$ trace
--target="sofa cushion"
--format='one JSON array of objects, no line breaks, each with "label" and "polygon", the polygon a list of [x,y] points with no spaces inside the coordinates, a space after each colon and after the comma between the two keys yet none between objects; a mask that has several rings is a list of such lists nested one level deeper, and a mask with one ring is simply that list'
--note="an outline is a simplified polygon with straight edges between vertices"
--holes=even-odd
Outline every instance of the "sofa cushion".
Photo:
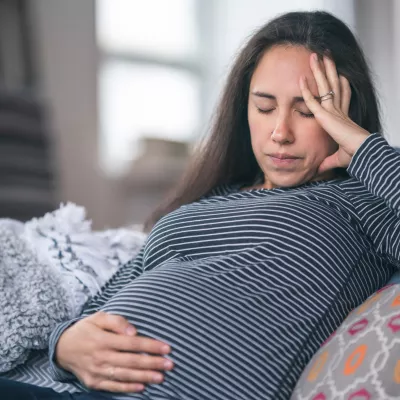
[{"label": "sofa cushion", "polygon": [[291,398],[293,400],[372,400],[379,399],[392,400],[400,398],[400,284],[387,286],[370,297],[360,306],[351,312],[344,322],[337,330],[321,347],[308,364],[297,384]]}]

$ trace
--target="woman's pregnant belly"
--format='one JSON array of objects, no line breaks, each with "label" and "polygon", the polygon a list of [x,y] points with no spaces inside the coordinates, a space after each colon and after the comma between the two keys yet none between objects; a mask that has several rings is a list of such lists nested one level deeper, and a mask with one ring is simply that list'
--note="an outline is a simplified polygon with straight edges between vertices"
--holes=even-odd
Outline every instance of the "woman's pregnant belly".
[{"label": "woman's pregnant belly", "polygon": [[[142,394],[132,394],[132,398],[144,399],[227,400],[264,400],[273,398],[299,350],[313,325],[304,310],[307,304],[301,305],[302,294],[293,289],[293,283],[283,276],[272,278],[276,265],[270,268],[255,264],[244,266],[231,261],[216,258],[205,260],[173,261],[146,272],[126,286],[105,305],[101,310],[123,316],[138,329],[138,334],[164,341],[170,345],[172,350],[169,356],[174,362],[176,368],[165,373],[164,383],[157,385],[148,385]],[[299,303],[299,313],[288,313],[285,305],[293,300]]]}]

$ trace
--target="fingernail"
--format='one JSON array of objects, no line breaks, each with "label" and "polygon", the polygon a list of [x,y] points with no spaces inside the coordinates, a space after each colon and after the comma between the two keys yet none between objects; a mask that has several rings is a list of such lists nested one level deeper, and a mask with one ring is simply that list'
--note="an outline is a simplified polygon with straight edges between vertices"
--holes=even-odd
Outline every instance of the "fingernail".
[{"label": "fingernail", "polygon": [[314,61],[318,62],[316,61],[318,61],[318,57],[316,53],[314,53],[313,56]]},{"label": "fingernail", "polygon": [[163,346],[161,349],[162,353],[163,353],[165,354],[170,352],[170,347],[167,345]]},{"label": "fingernail", "polygon": [[126,329],[126,334],[132,336],[136,334],[136,329],[133,327],[131,326]]},{"label": "fingernail", "polygon": [[144,385],[140,384],[136,384],[138,385],[135,385],[135,390],[138,391],[143,391],[144,389]]},{"label": "fingernail", "polygon": [[165,361],[164,362],[164,368],[169,369],[167,368],[172,368],[173,364],[172,361],[168,360],[167,360]]},{"label": "fingernail", "polygon": [[162,382],[163,378],[163,375],[159,374],[154,374],[152,377],[152,381],[155,382]]}]

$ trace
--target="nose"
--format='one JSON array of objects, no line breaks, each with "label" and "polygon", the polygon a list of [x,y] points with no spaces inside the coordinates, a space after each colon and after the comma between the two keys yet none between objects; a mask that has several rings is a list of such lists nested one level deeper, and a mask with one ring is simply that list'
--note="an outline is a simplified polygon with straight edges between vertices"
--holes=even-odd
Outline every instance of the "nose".
[{"label": "nose", "polygon": [[290,124],[289,117],[286,115],[282,115],[278,117],[274,131],[272,132],[271,139],[275,142],[281,144],[286,144],[291,143],[294,141],[294,137]]}]

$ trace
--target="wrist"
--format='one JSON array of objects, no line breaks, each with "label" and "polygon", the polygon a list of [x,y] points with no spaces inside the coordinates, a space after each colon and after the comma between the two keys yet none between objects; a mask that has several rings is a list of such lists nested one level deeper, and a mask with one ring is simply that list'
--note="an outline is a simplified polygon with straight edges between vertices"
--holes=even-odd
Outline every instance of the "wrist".
[{"label": "wrist", "polygon": [[73,372],[72,371],[70,366],[62,356],[64,353],[62,349],[63,349],[64,342],[65,336],[65,332],[59,339],[56,345],[53,361],[59,367],[69,372]]}]

